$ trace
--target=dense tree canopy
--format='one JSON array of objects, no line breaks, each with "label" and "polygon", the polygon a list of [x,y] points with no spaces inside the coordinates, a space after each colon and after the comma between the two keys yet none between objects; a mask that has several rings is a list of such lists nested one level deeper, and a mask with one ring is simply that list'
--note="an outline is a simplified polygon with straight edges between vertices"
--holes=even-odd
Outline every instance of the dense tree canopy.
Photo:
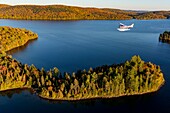
[{"label": "dense tree canopy", "polygon": [[39,20],[114,20],[141,19],[160,19],[169,18],[170,14],[170,12],[168,11],[164,11],[146,12],[142,13],[137,11],[129,11],[116,9],[100,8],[84,8],[72,6],[56,5],[39,6],[37,5],[20,5],[12,6],[0,4],[0,18],[9,19],[20,19]]},{"label": "dense tree canopy", "polygon": [[88,70],[76,71],[78,72],[70,74],[65,72],[63,76],[56,67],[46,72],[43,68],[41,70],[37,69],[34,65],[29,66],[26,64],[22,64],[14,59],[10,56],[1,53],[0,58],[0,91],[16,88],[22,88],[24,87],[31,88],[37,92],[39,96],[49,99],[66,100],[73,100],[93,98],[107,98],[128,95],[140,94],[157,91],[164,82],[163,72],[162,74],[160,67],[149,62],[147,63],[141,60],[139,56],[133,56],[131,60],[126,62],[122,64],[106,66],[108,65],[100,66],[102,67],[91,68]]},{"label": "dense tree canopy", "polygon": [[17,28],[7,27],[0,27],[0,41],[2,48],[3,51],[7,51],[17,47],[21,46],[25,44],[30,40],[38,38],[38,35],[35,33],[34,33],[31,31],[24,29]]},{"label": "dense tree canopy", "polygon": [[166,42],[170,43],[170,32],[168,31],[166,31],[162,34],[160,34],[159,39],[159,41]]},{"label": "dense tree canopy", "polygon": [[9,6],[9,5],[4,4],[0,4],[0,8],[10,7]]},{"label": "dense tree canopy", "polygon": [[113,20],[122,19],[122,20],[127,19],[132,19],[132,17],[127,14],[131,14],[129,11],[129,13],[119,10],[111,10],[94,8],[83,8],[70,6],[56,5],[41,6],[29,5],[20,5],[18,6],[14,6],[4,7],[0,8],[0,18],[20,19],[25,19],[44,20],[78,20],[95,19],[99,19],[103,20],[104,19],[109,19]]},{"label": "dense tree canopy", "polygon": [[[152,12],[148,12],[146,13],[140,14],[134,17],[137,19],[144,20],[158,19],[165,19],[168,17],[166,15],[158,13]],[[168,11],[167,13],[169,13]]]}]

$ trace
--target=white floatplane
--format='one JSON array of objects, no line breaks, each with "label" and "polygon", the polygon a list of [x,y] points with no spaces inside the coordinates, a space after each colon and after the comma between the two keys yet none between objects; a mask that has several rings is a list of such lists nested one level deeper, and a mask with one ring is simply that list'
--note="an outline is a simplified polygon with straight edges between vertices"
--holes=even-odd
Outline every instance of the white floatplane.
[{"label": "white floatplane", "polygon": [[129,29],[134,27],[134,23],[128,26],[124,24],[120,23],[119,28],[116,29],[119,31],[126,31],[131,30]]}]

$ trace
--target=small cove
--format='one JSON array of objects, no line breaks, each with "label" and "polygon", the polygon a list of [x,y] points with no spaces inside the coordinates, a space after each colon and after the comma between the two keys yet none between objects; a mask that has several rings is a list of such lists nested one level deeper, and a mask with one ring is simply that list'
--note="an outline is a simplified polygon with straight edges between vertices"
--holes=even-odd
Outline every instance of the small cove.
[{"label": "small cove", "polygon": [[[166,30],[170,29],[170,20],[152,20],[146,21],[134,20],[122,21],[127,24],[135,23],[135,27],[131,31],[125,32],[118,32],[116,29],[120,21],[32,21],[0,20],[0,22],[6,26],[18,27],[23,28],[29,29],[39,34],[39,39],[31,43],[23,49],[12,53],[13,57],[24,63],[33,64],[39,68],[43,67],[47,70],[55,66],[59,68],[62,73],[66,71],[69,72],[75,71],[79,69],[87,69],[90,67],[94,67],[106,64],[120,63],[126,60],[130,59],[130,57],[136,54],[141,56],[142,59],[146,61],[150,61],[158,65],[160,65],[165,77],[166,82],[164,86],[160,91],[155,93],[151,96],[149,95],[147,99],[143,99],[146,95],[142,96],[138,96],[133,102],[129,97],[130,104],[128,101],[122,100],[126,102],[124,102],[119,105],[119,101],[113,99],[113,102],[118,103],[113,105],[104,104],[100,101],[95,101],[86,105],[76,104],[64,102],[60,103],[53,103],[51,106],[51,102],[47,104],[45,100],[42,100],[26,91],[23,91],[19,94],[15,94],[10,99],[5,96],[1,96],[0,98],[8,103],[12,102],[16,104],[18,103],[23,104],[22,101],[25,93],[30,98],[30,102],[27,104],[34,106],[32,99],[34,98],[38,105],[36,105],[38,109],[42,112],[51,109],[51,112],[57,111],[56,106],[58,106],[59,113],[65,111],[64,107],[69,105],[70,112],[79,112],[84,109],[83,113],[84,112],[91,112],[109,109],[109,111],[114,110],[118,112],[123,112],[123,107],[125,112],[146,112],[145,109],[141,110],[145,106],[151,106],[148,108],[150,112],[165,112],[169,110],[168,105],[169,100],[170,102],[169,89],[169,85],[170,80],[169,76],[170,56],[170,45],[168,44],[158,42],[159,34]],[[4,108],[12,106],[9,104],[5,104],[3,108],[4,112],[12,112]],[[29,106],[30,105],[24,104],[26,105],[22,105],[25,110]],[[20,108],[15,107],[12,109],[16,111]],[[45,106],[42,111],[41,110],[41,105]],[[153,109],[157,107],[161,109]],[[34,110],[36,111],[36,107]],[[17,112],[21,112],[20,110]]]}]

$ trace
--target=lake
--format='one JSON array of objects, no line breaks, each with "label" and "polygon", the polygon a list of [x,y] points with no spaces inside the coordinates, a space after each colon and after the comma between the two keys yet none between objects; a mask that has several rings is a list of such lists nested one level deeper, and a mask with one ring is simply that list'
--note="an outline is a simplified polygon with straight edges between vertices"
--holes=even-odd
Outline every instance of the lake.
[{"label": "lake", "polygon": [[[66,112],[73,113],[84,113],[97,112],[120,113],[124,112],[129,113],[169,113],[170,109],[169,105],[170,101],[170,53],[170,44],[162,43],[158,41],[159,34],[164,32],[166,30],[170,30],[170,20],[125,20],[121,21],[105,20],[98,20],[66,21],[42,21],[20,20],[9,20],[1,19],[0,22],[1,26],[10,26],[14,27],[25,28],[38,33],[39,38],[30,42],[24,46],[8,52],[8,54],[12,54],[12,56],[23,63],[32,64],[39,68],[45,67],[45,71],[57,66],[61,73],[66,72],[74,72],[80,69],[84,69],[88,70],[91,67],[100,66],[106,64],[108,65],[113,64],[122,63],[130,59],[134,55],[140,55],[143,60],[149,62],[149,61],[160,66],[164,74],[166,82],[164,86],[157,92],[139,96],[133,96],[109,99],[102,99],[71,102],[63,101],[50,101],[41,99],[28,90],[17,90],[0,93],[0,113],[12,113],[10,112],[23,113],[38,112],[45,113],[49,112],[66,113]],[[117,28],[120,22],[129,25],[133,23],[136,25],[130,31],[122,32],[117,31]]]}]

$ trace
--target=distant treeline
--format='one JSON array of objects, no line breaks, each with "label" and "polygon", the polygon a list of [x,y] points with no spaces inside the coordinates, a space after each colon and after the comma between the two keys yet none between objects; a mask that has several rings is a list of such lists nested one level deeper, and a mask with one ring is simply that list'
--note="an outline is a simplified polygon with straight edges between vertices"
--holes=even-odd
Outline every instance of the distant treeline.
[{"label": "distant treeline", "polygon": [[1,26],[0,29],[0,46],[2,47],[1,50],[3,51],[7,51],[13,49],[17,47],[22,46],[28,42],[30,40],[38,38],[38,35],[35,33],[34,33],[31,31],[25,29],[15,28],[5,26]]},{"label": "distant treeline", "polygon": [[116,9],[102,8],[84,8],[72,6],[56,5],[39,6],[37,5],[20,5],[12,6],[0,4],[0,18],[3,19],[20,19],[39,20],[118,20],[137,19],[164,19],[169,18],[170,14],[170,11],[162,11],[146,12],[140,13],[142,12],[134,11],[129,11]]},{"label": "distant treeline", "polygon": [[159,39],[159,41],[164,42],[170,43],[170,31],[166,31],[162,34],[160,34]]}]

